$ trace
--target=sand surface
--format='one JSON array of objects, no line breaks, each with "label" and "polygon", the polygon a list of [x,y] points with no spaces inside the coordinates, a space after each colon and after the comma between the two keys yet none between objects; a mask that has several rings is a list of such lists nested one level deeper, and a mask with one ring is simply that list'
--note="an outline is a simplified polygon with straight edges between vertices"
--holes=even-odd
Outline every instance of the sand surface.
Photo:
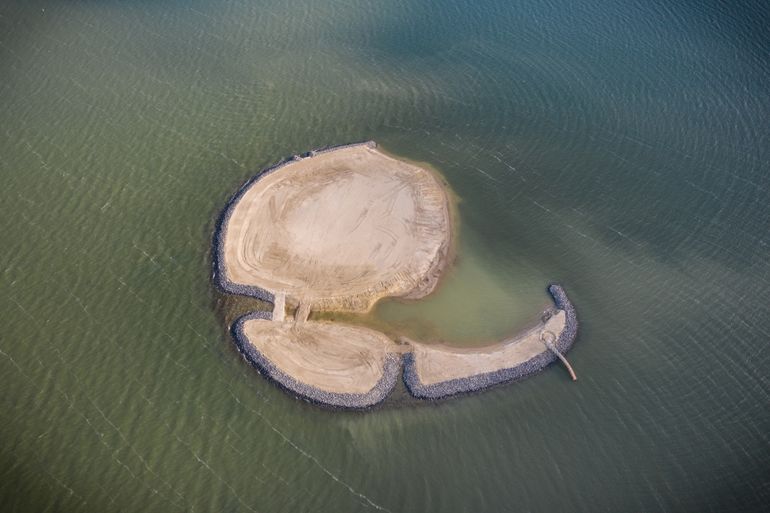
[{"label": "sand surface", "polygon": [[385,355],[397,346],[384,334],[366,328],[323,322],[296,323],[292,321],[280,322],[252,319],[245,322],[243,329],[249,342],[283,372],[299,381],[325,391],[339,393],[365,393],[372,389],[383,375]]},{"label": "sand surface", "polygon": [[428,385],[458,378],[462,378],[516,366],[547,350],[540,336],[545,331],[552,333],[556,339],[565,327],[566,316],[564,310],[558,310],[545,324],[541,323],[534,328],[513,338],[505,340],[497,344],[479,348],[461,348],[432,344],[412,343],[417,373],[422,383]]},{"label": "sand surface", "polygon": [[[513,367],[547,350],[540,336],[549,331],[554,341],[565,328],[565,312],[560,310],[546,321],[516,337],[486,347],[471,349],[412,342],[397,344],[383,333],[360,326],[307,320],[311,310],[366,311],[383,296],[420,298],[433,290],[446,263],[450,245],[451,227],[448,196],[439,180],[430,171],[384,154],[369,144],[334,149],[291,162],[253,181],[231,208],[224,230],[222,257],[227,279],[235,284],[259,287],[274,294],[273,320],[246,319],[242,328],[246,341],[288,377],[326,392],[363,395],[373,389],[383,376],[387,353],[413,351],[418,378],[427,385]],[[286,309],[295,309],[293,318],[285,316]]]},{"label": "sand surface", "polygon": [[368,145],[337,149],[293,162],[255,181],[234,206],[225,229],[223,259],[228,279],[233,283],[256,286],[274,293],[285,293],[287,304],[307,303],[315,310],[367,311],[381,296],[422,297],[433,290],[444,266],[449,247],[451,228],[447,195],[438,180],[430,171],[388,156]]}]

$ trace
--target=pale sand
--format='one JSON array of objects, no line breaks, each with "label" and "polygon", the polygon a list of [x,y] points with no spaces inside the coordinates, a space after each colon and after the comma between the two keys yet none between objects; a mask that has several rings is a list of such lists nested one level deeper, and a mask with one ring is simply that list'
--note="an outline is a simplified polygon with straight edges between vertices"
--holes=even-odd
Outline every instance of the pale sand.
[{"label": "pale sand", "polygon": [[388,296],[418,298],[430,293],[437,284],[449,251],[451,226],[447,194],[438,180],[430,171],[386,155],[365,144],[336,149],[290,163],[254,182],[235,204],[225,227],[223,261],[227,279],[238,285],[255,286],[273,293],[285,293],[287,304],[302,304],[315,310],[367,311],[379,298]]},{"label": "pale sand", "polygon": [[[254,363],[287,388],[313,401],[344,407],[367,407],[383,399],[394,385],[402,358],[394,353],[410,352],[419,387],[452,382],[436,393],[441,396],[488,385],[473,382],[471,388],[458,388],[453,380],[478,377],[519,366],[548,351],[540,336],[549,331],[555,340],[568,331],[566,310],[556,310],[548,320],[518,336],[487,347],[468,349],[400,340],[398,345],[385,334],[365,327],[307,320],[311,310],[366,311],[382,296],[418,298],[430,293],[436,286],[449,254],[452,229],[447,191],[429,170],[378,152],[371,143],[337,148],[282,165],[251,183],[231,206],[218,245],[225,281],[238,293],[270,292],[275,307],[270,321],[245,315],[237,324],[237,337]],[[293,319],[285,318],[285,307],[297,308]],[[554,295],[558,306],[567,299]],[[545,360],[527,365],[547,365]]]},{"label": "pale sand", "polygon": [[360,394],[371,391],[382,377],[386,353],[398,351],[396,345],[385,335],[367,328],[322,322],[311,322],[295,324],[291,321],[277,322],[258,319],[251,319],[244,322],[243,330],[248,342],[281,371],[298,381],[327,392]]},{"label": "pale sand", "polygon": [[565,328],[566,315],[564,310],[558,310],[544,325],[543,323],[520,335],[493,345],[479,348],[460,348],[434,344],[424,344],[410,341],[413,349],[416,370],[422,384],[429,385],[455,379],[468,377],[514,367],[548,350],[540,337],[544,331],[552,332],[556,340]]},{"label": "pale sand", "polygon": [[253,319],[246,320],[242,329],[247,341],[283,373],[298,381],[327,392],[346,394],[361,394],[371,391],[382,377],[385,358],[388,353],[413,353],[416,371],[421,383],[426,386],[460,378],[465,378],[515,367],[548,350],[540,336],[547,332],[553,334],[552,340],[559,337],[566,326],[565,310],[556,310],[550,318],[523,333],[495,344],[479,348],[460,348],[437,344],[424,344],[402,338],[399,345],[383,333],[363,327],[320,321],[299,322],[289,319],[282,322]]}]

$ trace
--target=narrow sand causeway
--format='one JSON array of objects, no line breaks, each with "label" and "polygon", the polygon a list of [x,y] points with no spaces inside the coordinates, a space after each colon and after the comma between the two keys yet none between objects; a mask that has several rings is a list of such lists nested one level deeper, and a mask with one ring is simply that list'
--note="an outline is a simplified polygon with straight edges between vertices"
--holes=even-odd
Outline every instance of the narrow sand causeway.
[{"label": "narrow sand causeway", "polygon": [[542,322],[525,333],[485,348],[469,350],[417,343],[397,343],[378,331],[358,326],[307,320],[311,310],[366,311],[381,297],[421,298],[435,289],[447,262],[452,236],[448,195],[438,177],[428,170],[383,154],[370,142],[309,153],[274,166],[247,183],[228,204],[215,235],[215,278],[225,291],[257,297],[274,303],[274,313],[256,312],[236,320],[233,330],[239,350],[264,374],[294,394],[314,402],[337,407],[364,408],[382,401],[395,386],[404,363],[404,381],[412,395],[433,399],[476,390],[536,373],[555,359],[542,341],[545,334],[564,352],[574,341],[577,325],[573,309],[562,288],[554,284],[549,289],[557,305]]}]

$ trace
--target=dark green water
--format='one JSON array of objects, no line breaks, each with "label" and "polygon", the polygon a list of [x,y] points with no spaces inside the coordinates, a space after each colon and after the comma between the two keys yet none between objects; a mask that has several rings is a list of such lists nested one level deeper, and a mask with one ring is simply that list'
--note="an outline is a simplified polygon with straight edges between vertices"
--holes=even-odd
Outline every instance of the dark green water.
[{"label": "dark green water", "polygon": [[[760,511],[770,503],[770,62],[770,15],[766,2],[437,1],[114,1],[4,2],[0,6],[0,405],[0,511],[397,512],[533,511],[548,512]],[[209,246],[216,215],[234,189],[255,171],[293,153],[324,145],[373,138],[390,151],[437,166],[462,199],[459,267],[438,294],[421,305],[383,304],[377,314],[392,323],[414,322],[459,344],[495,337],[530,321],[546,302],[545,283],[562,281],[579,310],[581,334],[570,358],[581,380],[573,384],[559,366],[525,382],[435,405],[410,402],[403,392],[372,413],[332,413],[298,402],[266,382],[236,354],[223,319],[222,297],[212,289]]]}]

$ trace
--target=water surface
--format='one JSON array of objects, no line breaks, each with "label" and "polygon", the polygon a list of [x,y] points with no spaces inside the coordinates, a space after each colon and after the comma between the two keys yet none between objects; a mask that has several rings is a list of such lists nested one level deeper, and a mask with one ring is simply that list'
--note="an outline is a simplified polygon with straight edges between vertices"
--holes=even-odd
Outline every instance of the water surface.
[{"label": "water surface", "polygon": [[[0,6],[0,369],[3,385],[0,437],[0,511],[393,511],[758,511],[770,501],[770,385],[768,378],[770,271],[769,12],[764,2],[432,1],[106,1],[7,2]],[[526,326],[548,302],[546,283],[561,281],[577,306],[582,331],[570,357],[580,379],[574,385],[559,366],[519,384],[433,405],[411,402],[402,390],[375,412],[332,413],[295,400],[266,382],[236,353],[225,324],[236,300],[223,299],[211,286],[210,241],[218,212],[241,182],[282,157],[326,145],[369,138],[396,154],[436,166],[461,198],[458,266],[436,296],[416,305],[385,303],[376,310],[380,319],[468,345]]]}]

